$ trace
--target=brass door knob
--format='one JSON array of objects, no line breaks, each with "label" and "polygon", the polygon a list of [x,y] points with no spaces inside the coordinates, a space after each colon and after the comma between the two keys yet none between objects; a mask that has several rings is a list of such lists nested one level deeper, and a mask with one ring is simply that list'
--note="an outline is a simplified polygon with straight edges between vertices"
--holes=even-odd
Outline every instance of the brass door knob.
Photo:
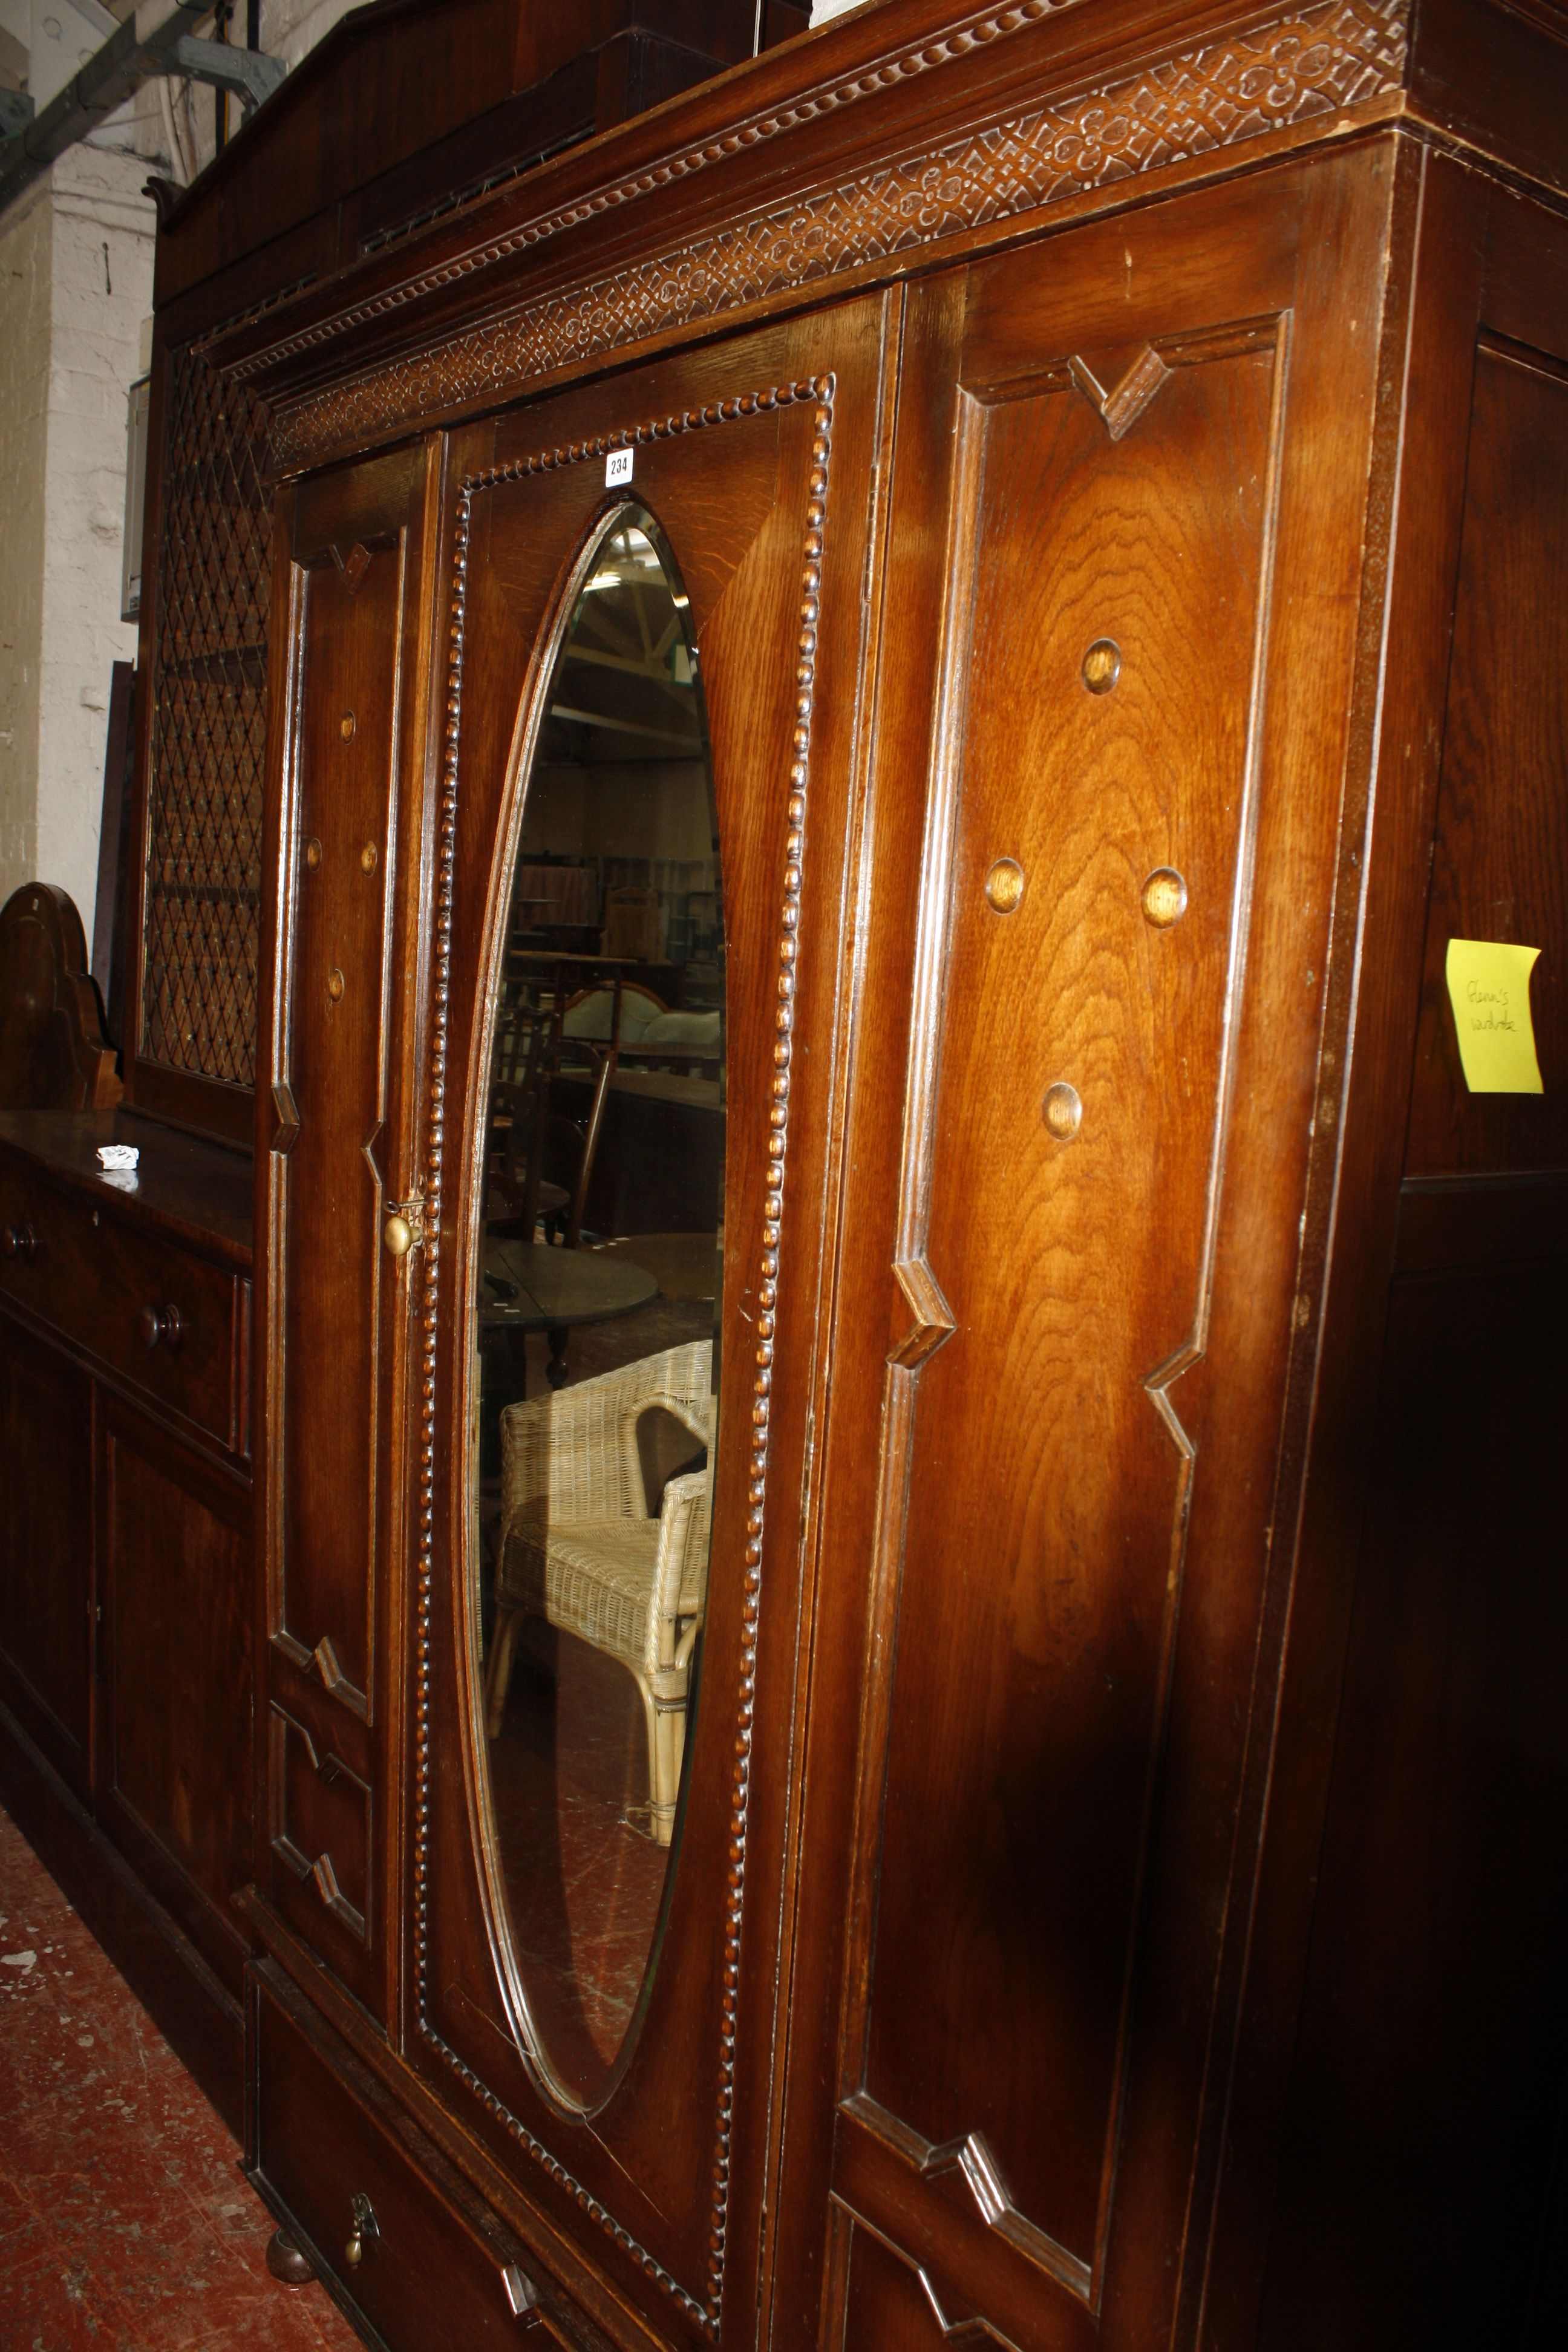
[{"label": "brass door knob", "polygon": [[0,1253],[7,1258],[33,1261],[40,1255],[40,1246],[37,1234],[29,1223],[23,1222],[5,1225],[0,1236]]},{"label": "brass door knob", "polygon": [[425,1196],[422,1190],[417,1190],[406,1200],[385,1200],[386,1213],[383,1230],[384,1245],[393,1257],[401,1259],[423,1244],[425,1238],[424,1216]]},{"label": "brass door knob", "polygon": [[352,2267],[358,2267],[363,2260],[366,2247],[374,2244],[380,2238],[379,2225],[371,2201],[367,2195],[357,2191],[351,2199],[352,2231],[344,2250],[345,2262]]}]

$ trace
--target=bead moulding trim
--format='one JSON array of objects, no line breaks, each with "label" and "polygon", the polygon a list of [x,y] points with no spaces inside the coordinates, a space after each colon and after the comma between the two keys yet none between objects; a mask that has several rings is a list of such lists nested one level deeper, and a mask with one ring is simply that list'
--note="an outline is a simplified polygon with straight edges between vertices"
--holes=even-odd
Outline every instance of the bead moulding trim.
[{"label": "bead moulding trim", "polygon": [[[508,306],[489,319],[293,402],[279,400],[274,421],[273,459],[279,471],[297,471],[355,438],[376,438],[427,417],[514,398],[533,381],[681,327],[741,312],[763,300],[1080,196],[1389,96],[1403,86],[1409,0],[1313,0],[1256,26],[1145,65],[1116,79],[1043,100],[916,153],[881,163],[852,181],[758,211],[666,254]],[[481,266],[474,257],[447,274]]]},{"label": "bead moulding trim", "polygon": [[[416,2016],[421,2036],[500,2124],[712,2339],[718,2337],[725,2264],[747,1829],[774,1339],[787,1154],[795,985],[814,713],[818,612],[837,380],[829,373],[732,397],[501,464],[462,478],[453,559],[453,588],[437,851],[437,913],[428,1086],[426,1234],[423,1269],[416,1608],[414,1887]],[[738,1698],[729,1824],[730,1849],[721,1985],[719,2087],[706,2301],[686,2288],[594,2197],[444,2040],[427,2018],[431,1758],[430,1718],[440,1253],[467,566],[473,499],[481,492],[637,446],[808,402],[816,404],[798,618],[752,1415]]]}]

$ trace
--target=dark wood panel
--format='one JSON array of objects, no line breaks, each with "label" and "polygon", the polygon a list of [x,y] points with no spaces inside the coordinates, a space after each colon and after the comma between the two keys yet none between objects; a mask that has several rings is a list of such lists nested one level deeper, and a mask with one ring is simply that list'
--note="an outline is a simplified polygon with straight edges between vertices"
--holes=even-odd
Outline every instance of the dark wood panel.
[{"label": "dark wood panel", "polygon": [[[1443,157],[1405,156],[1394,190],[1367,543],[1372,591],[1362,611],[1342,834],[1333,887],[1333,935],[1356,948],[1332,959],[1326,979],[1314,1131],[1315,1180],[1302,1232],[1299,1292],[1310,1313],[1321,1298],[1321,1341],[1314,1381],[1295,1387],[1289,1446],[1312,1437],[1294,1559],[1276,1541],[1264,1639],[1289,1620],[1279,1706],[1249,1755],[1242,1834],[1262,1840],[1257,1893],[1247,1924],[1247,1968],[1213,2243],[1202,2291],[1206,2343],[1235,2352],[1256,2342],[1279,2147],[1304,1973],[1355,1566],[1355,1542],[1370,1471],[1390,1278],[1403,1250],[1444,1249],[1465,1203],[1436,1197],[1402,1202],[1400,1194],[1458,556],[1476,331],[1492,194],[1484,180]],[[1298,1344],[1304,1358],[1313,1342],[1310,1319]]]},{"label": "dark wood panel", "polygon": [[[394,881],[393,784],[405,552],[397,539],[368,554],[358,541],[321,557],[300,576],[299,797],[293,847],[297,909],[289,958],[290,1013],[282,1076],[297,1108],[299,1132],[286,1164],[280,1289],[284,1489],[282,1627],[309,1652],[330,1638],[342,1674],[363,1693],[370,1684],[370,1597],[375,1549],[379,1343],[377,1315],[384,1261],[378,1216],[386,1088],[385,919]],[[322,1376],[330,1379],[334,1409],[323,1412]]]},{"label": "dark wood panel", "polygon": [[268,1724],[270,1889],[279,1910],[310,1943],[330,1957],[340,1974],[374,2006],[377,1996],[367,1965],[370,1942],[376,1822],[371,1789],[331,1743],[337,1726],[306,1722],[273,1699]]},{"label": "dark wood panel", "polygon": [[[1441,967],[1449,934],[1542,943],[1533,999],[1562,1021],[1563,711],[1553,664],[1563,530],[1561,384],[1549,352],[1563,351],[1567,279],[1560,220],[1434,165],[1422,263],[1431,287],[1404,461],[1416,525],[1398,603],[1423,612],[1447,593],[1442,642],[1394,640],[1415,677],[1387,716],[1363,999],[1375,1015],[1347,1138],[1343,1199],[1355,1202],[1328,1375],[1283,1734],[1274,1761],[1279,1823],[1268,1931],[1316,1885],[1303,1995],[1292,1982],[1253,2045],[1290,2063],[1291,2096],[1271,2233],[1254,2189],[1251,2263],[1268,2265],[1261,2331],[1244,2337],[1233,2305],[1224,2339],[1278,2347],[1548,2347],[1563,2336],[1563,2103],[1568,2060],[1557,1996],[1568,1925],[1560,1880],[1568,1765],[1559,1703],[1566,1639],[1557,1492],[1565,1381],[1561,1097],[1468,1097],[1458,1070]],[[1384,1266],[1355,1294],[1358,1254],[1396,1205],[1392,1293]],[[1521,626],[1544,656],[1540,673],[1513,639]],[[1250,2138],[1236,2161],[1268,2181]],[[1429,795],[1424,772],[1440,746],[1442,779]],[[1399,1159],[1422,1173],[1394,1189]],[[1425,958],[1407,934],[1419,910]]]},{"label": "dark wood panel", "polygon": [[1525,2332],[1532,2293],[1562,2309],[1558,2284],[1542,2243],[1551,2166],[1568,2083],[1568,2028],[1560,1994],[1568,1958],[1562,1858],[1568,1843],[1568,1752],[1562,1698],[1568,1674],[1568,1598],[1555,1469],[1568,1413],[1568,1275],[1558,1265],[1401,1280],[1391,1316],[1344,1697],[1261,2343],[1270,2352],[1433,2352],[1558,2340]]},{"label": "dark wood panel", "polygon": [[[416,1253],[399,1261],[382,1244],[387,1206],[420,1192],[419,1073],[413,1045],[427,961],[419,928],[430,876],[425,793],[430,594],[427,514],[435,483],[426,451],[412,451],[319,480],[281,503],[275,540],[274,598],[288,613],[289,661],[275,666],[266,856],[272,881],[264,925],[263,1035],[258,1107],[258,1215],[268,1240],[258,1293],[258,1481],[263,1514],[261,1622],[270,1700],[310,1729],[319,1758],[336,1757],[363,1790],[374,1788],[374,1833],[395,1838],[399,1807],[385,1759],[402,1738],[384,1704],[399,1637],[401,1580],[385,1584],[385,1563],[400,1561],[412,1496],[405,1476]],[[360,1938],[291,1876],[296,1923],[348,1977],[374,2014],[387,2015],[398,1939],[389,1927],[396,1864],[368,1856],[371,1824],[362,1810],[357,1860],[338,1859],[370,1909]],[[270,1806],[257,1818],[256,1881],[269,1886],[279,1869]],[[269,1772],[272,1717],[258,1708],[257,1771]],[[333,1843],[326,1836],[310,1845],[309,1864]]]},{"label": "dark wood panel", "polygon": [[[928,2274],[910,2258],[865,2224],[840,2211],[834,2220],[847,2240],[847,2281],[845,2294],[841,2352],[935,2352],[977,2315],[948,2309],[937,2294]],[[987,2329],[971,2326],[968,2338],[981,2344],[996,2340]]]},{"label": "dark wood panel", "polygon": [[1421,110],[1479,148],[1561,190],[1568,185],[1568,163],[1562,143],[1565,81],[1568,78],[1562,15],[1552,0],[1425,0],[1415,17],[1410,80],[1411,93]]},{"label": "dark wood panel", "polygon": [[[555,93],[552,138],[523,119],[533,152],[615,122],[752,54],[761,14],[754,0],[560,0],[544,11],[510,0],[447,0],[436,10],[412,0],[384,0],[384,5],[331,29],[271,102],[273,141],[287,147],[287,165],[278,168],[275,144],[259,158],[247,143],[228,151],[195,195],[177,205],[159,247],[158,301],[244,255],[258,242],[342,200],[495,107],[498,97],[523,92],[560,73],[579,52],[597,50],[607,91],[594,90],[584,111],[569,106],[570,88]],[[773,38],[800,28],[795,8],[784,5]],[[506,135],[489,142],[487,161],[505,163]]]},{"label": "dark wood panel", "polygon": [[100,1510],[106,1721],[99,1779],[100,1817],[237,1995],[245,1943],[230,1897],[249,1876],[252,1817],[251,1514],[248,1492],[237,1481],[188,1455],[117,1403],[104,1402]]},{"label": "dark wood panel", "polygon": [[88,1378],[9,1317],[0,1313],[0,1672],[4,1691],[25,1727],[68,1783],[83,1793],[89,1783],[90,1681],[92,1650],[91,1393]]},{"label": "dark wood panel", "polygon": [[[1561,590],[1568,552],[1568,367],[1518,346],[1483,343],[1477,356],[1463,536],[1415,1079],[1406,1155],[1407,1175],[1568,1167],[1568,603]],[[1530,996],[1542,1095],[1471,1095],[1465,1083],[1444,975],[1450,937],[1513,942],[1542,950],[1531,976]]]}]

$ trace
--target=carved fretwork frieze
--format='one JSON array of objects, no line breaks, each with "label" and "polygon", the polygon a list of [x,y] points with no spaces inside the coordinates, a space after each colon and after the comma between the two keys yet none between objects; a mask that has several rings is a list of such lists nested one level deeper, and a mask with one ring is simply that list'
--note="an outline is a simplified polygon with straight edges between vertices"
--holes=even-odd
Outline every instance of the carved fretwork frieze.
[{"label": "carved fretwork frieze", "polygon": [[[686,324],[744,310],[764,299],[1082,194],[1386,96],[1402,86],[1410,0],[1319,0],[1263,25],[1145,66],[1122,79],[1058,97],[921,152],[882,163],[854,180],[743,217],[671,252],[508,308],[485,320],[277,411],[273,458],[282,471],[300,470],[335,449],[437,415],[514,396],[534,380]],[[502,255],[500,245],[460,266],[463,275]]]}]

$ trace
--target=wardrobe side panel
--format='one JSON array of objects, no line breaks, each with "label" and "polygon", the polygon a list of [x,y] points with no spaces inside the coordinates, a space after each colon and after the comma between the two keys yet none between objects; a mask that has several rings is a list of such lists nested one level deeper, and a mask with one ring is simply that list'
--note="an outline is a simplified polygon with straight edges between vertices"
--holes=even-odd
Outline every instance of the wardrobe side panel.
[{"label": "wardrobe side panel", "polygon": [[[1568,2043],[1561,1998],[1568,1946],[1561,1859],[1568,1834],[1568,1744],[1563,1713],[1568,1638],[1559,1469],[1568,1411],[1568,266],[1556,221],[1494,191],[1490,255],[1474,356],[1459,558],[1427,910],[1397,1243],[1310,1958],[1259,2339],[1268,2352],[1445,2352],[1447,2347],[1542,2347],[1561,2342],[1568,2314],[1562,2280]],[[1473,989],[1447,985],[1453,939],[1541,950],[1500,1015],[1531,1026],[1542,1091],[1472,1092],[1460,1057],[1458,1024],[1475,1017]]]}]

